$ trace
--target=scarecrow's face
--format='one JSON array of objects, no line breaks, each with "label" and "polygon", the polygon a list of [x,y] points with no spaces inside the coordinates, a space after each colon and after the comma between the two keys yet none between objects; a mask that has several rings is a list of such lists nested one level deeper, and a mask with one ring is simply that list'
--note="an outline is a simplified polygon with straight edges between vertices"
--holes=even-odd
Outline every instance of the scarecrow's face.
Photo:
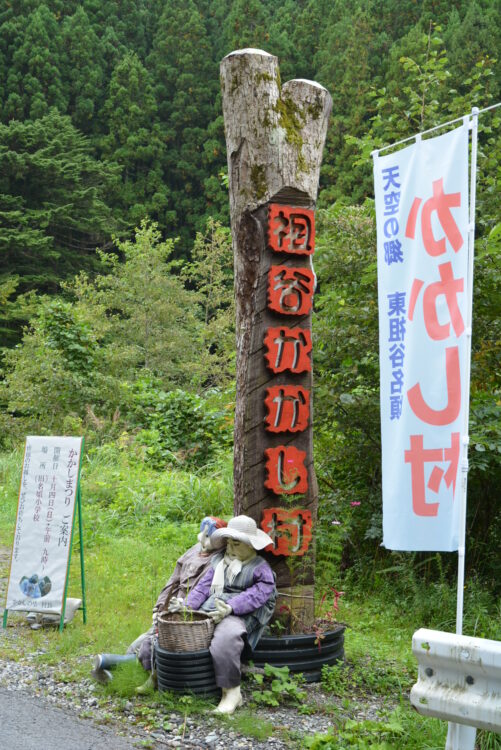
[{"label": "scarecrow's face", "polygon": [[239,540],[228,538],[227,543],[227,553],[230,557],[238,559],[243,562],[249,560],[257,554],[253,547]]},{"label": "scarecrow's face", "polygon": [[207,526],[204,526],[203,530],[198,534],[197,538],[201,545],[203,551],[206,552],[213,551],[214,549],[212,542],[211,536],[209,536]]}]

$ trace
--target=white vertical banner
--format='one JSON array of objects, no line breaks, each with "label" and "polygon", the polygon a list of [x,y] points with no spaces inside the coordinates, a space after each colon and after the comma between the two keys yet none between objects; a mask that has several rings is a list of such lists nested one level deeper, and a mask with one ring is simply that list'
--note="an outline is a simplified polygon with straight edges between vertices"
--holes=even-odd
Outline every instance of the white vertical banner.
[{"label": "white vertical banner", "polygon": [[464,410],[467,406],[467,395],[464,391],[469,353],[466,331],[468,303],[468,122],[466,117],[462,126],[441,136],[416,142],[400,151],[382,156],[374,154],[374,175],[376,206],[378,275],[383,506],[383,545],[392,550],[451,551],[458,549],[461,496],[461,463],[463,447]]},{"label": "white vertical banner", "polygon": [[74,518],[82,445],[82,438],[70,437],[39,437],[31,436],[26,438],[26,443],[21,480],[16,525],[7,593],[6,609],[45,612],[60,612],[64,596]]}]

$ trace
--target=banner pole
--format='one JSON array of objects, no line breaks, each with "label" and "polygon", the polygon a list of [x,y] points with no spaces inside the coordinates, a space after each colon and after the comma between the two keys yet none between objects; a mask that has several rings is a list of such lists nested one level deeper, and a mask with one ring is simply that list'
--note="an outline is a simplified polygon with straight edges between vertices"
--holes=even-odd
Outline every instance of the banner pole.
[{"label": "banner pole", "polygon": [[466,368],[463,391],[465,401],[463,433],[462,438],[462,475],[458,559],[458,578],[456,624],[456,633],[461,636],[463,627],[464,579],[465,557],[466,527],[467,484],[469,464],[468,459],[469,429],[469,412],[471,368],[472,321],[473,299],[474,249],[475,229],[476,187],[477,153],[478,119],[479,109],[473,106],[471,116],[470,126],[472,133],[471,165],[470,178],[470,198],[468,236],[468,268],[466,297],[467,305],[467,318],[466,325],[467,347]]},{"label": "banner pole", "polygon": [[[466,333],[467,339],[467,352],[463,393],[465,399],[463,432],[462,437],[461,487],[458,558],[457,608],[456,615],[456,634],[461,635],[463,627],[464,589],[466,526],[467,484],[469,464],[468,459],[469,429],[469,405],[471,370],[471,353],[472,331],[474,253],[476,193],[477,148],[478,140],[478,117],[479,111],[478,107],[473,107],[469,124],[472,134],[469,219],[468,232],[468,265],[466,297],[467,307]],[[446,750],[468,750],[473,749],[475,742],[476,728],[449,722],[446,744]]]}]

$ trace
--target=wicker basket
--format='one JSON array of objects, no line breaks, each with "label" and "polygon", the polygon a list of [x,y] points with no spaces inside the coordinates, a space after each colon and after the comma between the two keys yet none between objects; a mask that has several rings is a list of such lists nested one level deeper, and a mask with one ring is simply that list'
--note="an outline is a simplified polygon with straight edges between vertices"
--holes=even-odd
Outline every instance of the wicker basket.
[{"label": "wicker basket", "polygon": [[181,613],[171,613],[165,612],[159,615],[157,623],[158,627],[158,643],[160,647],[172,652],[199,651],[208,648],[214,631],[214,624],[211,618],[204,613],[197,612]]}]

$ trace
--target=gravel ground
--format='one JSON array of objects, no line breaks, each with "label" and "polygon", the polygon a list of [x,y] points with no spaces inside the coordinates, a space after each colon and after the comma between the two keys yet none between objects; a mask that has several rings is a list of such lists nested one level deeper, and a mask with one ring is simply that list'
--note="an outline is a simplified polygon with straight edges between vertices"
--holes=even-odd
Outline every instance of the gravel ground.
[{"label": "gravel ground", "polygon": [[[245,735],[235,719],[223,719],[207,714],[186,716],[181,712],[167,712],[150,700],[137,698],[129,700],[106,696],[102,689],[90,676],[93,655],[88,656],[89,677],[70,681],[62,676],[61,666],[55,667],[43,663],[43,650],[29,652],[30,629],[21,615],[9,615],[8,629],[0,629],[0,686],[10,691],[19,691],[24,695],[35,695],[79,717],[101,725],[112,725],[116,731],[125,734],[140,747],[159,748],[194,748],[218,750],[233,748],[244,750],[283,750],[303,747],[302,739],[305,735],[327,731],[332,725],[334,716],[358,719],[377,719],[384,702],[380,696],[347,704],[332,694],[324,693],[319,685],[307,685],[307,703],[299,707],[287,707],[269,708],[252,706],[250,726],[259,726],[266,722],[273,726],[273,733],[267,740],[261,740]],[[9,555],[8,550],[0,548],[0,602],[4,602]],[[245,703],[249,705],[251,687],[243,683]],[[9,658],[17,649],[16,660]],[[4,611],[0,607],[0,618]]]}]

